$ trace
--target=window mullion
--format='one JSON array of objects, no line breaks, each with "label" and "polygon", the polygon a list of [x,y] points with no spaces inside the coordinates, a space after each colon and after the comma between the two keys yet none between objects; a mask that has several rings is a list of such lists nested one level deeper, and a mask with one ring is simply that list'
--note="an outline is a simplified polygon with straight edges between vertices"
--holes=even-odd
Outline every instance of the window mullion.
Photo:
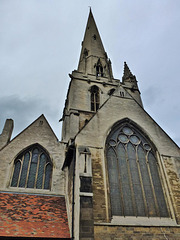
[{"label": "window mullion", "polygon": [[28,181],[28,180],[30,168],[32,159],[32,151],[33,150],[29,151],[30,157],[28,167],[26,179],[25,186],[26,189]]},{"label": "window mullion", "polygon": [[137,216],[137,210],[135,200],[135,195],[134,193],[132,180],[130,167],[129,163],[128,154],[127,148],[127,144],[125,145],[126,159],[127,165],[128,175],[130,186],[132,197],[132,201],[133,205],[134,215]]},{"label": "window mullion", "polygon": [[10,185],[11,187],[13,183],[13,178],[16,165],[16,163],[14,161],[13,170],[11,174],[11,178]]},{"label": "window mullion", "polygon": [[17,186],[18,187],[19,187],[20,179],[21,176],[23,163],[24,159],[24,154],[23,156],[20,162],[21,162],[21,166],[18,179]]},{"label": "window mullion", "polygon": [[119,165],[119,161],[117,151],[117,149],[115,149],[115,152],[114,150],[116,156],[117,164],[118,171],[118,175],[120,190],[120,194],[121,198],[120,201],[121,199],[122,209],[122,215],[125,216],[125,212],[124,208],[125,210],[124,204],[124,200],[123,193],[122,184],[120,172]]},{"label": "window mullion", "polygon": [[160,217],[160,214],[157,200],[155,191],[153,182],[150,169],[148,159],[148,157],[149,151],[146,155],[146,162],[149,175],[151,186],[152,190],[155,203],[155,207],[157,215]]},{"label": "window mullion", "polygon": [[149,215],[147,203],[144,189],[143,181],[141,172],[140,168],[138,155],[137,150],[138,146],[136,146],[136,155],[137,165],[139,176],[140,181],[141,185],[142,194],[145,208],[145,212],[146,216],[150,217],[149,216]]},{"label": "window mullion", "polygon": [[42,189],[44,189],[45,179],[46,167],[48,164],[47,162],[44,166],[43,176]]},{"label": "window mullion", "polygon": [[39,167],[40,161],[41,152],[38,156],[38,160],[37,164],[36,173],[34,185],[34,188],[36,188],[36,187],[37,180]]},{"label": "window mullion", "polygon": [[[156,152],[156,157],[158,161],[157,162],[157,169],[159,177],[160,183],[161,185],[164,198],[167,209],[167,211],[169,215],[169,217],[170,215],[172,219],[173,218],[172,216],[172,212],[171,212],[169,204],[168,206],[167,198],[167,194],[164,181],[163,180],[161,173],[161,171],[164,172],[164,169],[162,168],[162,164],[159,164],[160,160],[159,162],[159,156]],[[159,208],[159,203],[158,205],[158,210]],[[157,197],[156,198],[157,200]],[[159,212],[160,214],[160,211]]]},{"label": "window mullion", "polygon": [[[112,150],[107,152],[107,161],[109,161],[108,166],[110,166],[110,170],[108,169],[110,176],[110,182],[115,184],[111,186],[110,192],[112,200],[113,215],[128,216],[164,217],[169,217],[168,211],[169,207],[165,197],[164,184],[163,186],[159,167],[156,158],[153,153],[154,151],[149,140],[141,133],[128,123],[116,127],[110,134],[107,140],[109,145],[115,150],[115,155]],[[120,207],[118,204],[121,204],[121,211],[116,212],[116,208]]]},{"label": "window mullion", "polygon": [[[52,168],[48,167],[46,171],[47,164],[52,164],[50,159],[45,151],[38,146],[32,146],[27,149],[17,157],[14,161],[13,171],[11,175],[11,181],[10,186],[15,187],[32,188],[36,189],[39,182],[40,180],[40,187],[42,190],[42,185],[46,187],[46,176],[45,172],[48,171],[47,182],[48,180],[47,187],[49,189],[50,182],[49,177],[52,171]],[[41,179],[39,179],[39,178],[39,170],[41,175],[42,172]],[[41,157],[43,154],[43,158],[44,157],[41,165]]]}]

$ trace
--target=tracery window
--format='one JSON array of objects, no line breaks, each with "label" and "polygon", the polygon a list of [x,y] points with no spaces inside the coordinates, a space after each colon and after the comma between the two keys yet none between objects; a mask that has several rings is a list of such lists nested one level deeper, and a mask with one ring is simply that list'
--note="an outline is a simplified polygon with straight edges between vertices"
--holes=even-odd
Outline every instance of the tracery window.
[{"label": "tracery window", "polygon": [[96,86],[92,86],[90,90],[91,94],[91,111],[97,111],[99,108],[100,103],[99,96],[99,88]]},{"label": "tracery window", "polygon": [[11,182],[11,187],[29,188],[44,189],[50,189],[51,182],[52,168],[52,163],[48,155],[43,148],[38,145],[33,145],[22,153],[20,153],[17,157],[14,162],[14,167],[13,174]]},{"label": "tracery window", "polygon": [[106,151],[107,163],[109,180],[111,208],[112,215],[121,216],[136,216],[159,217],[169,217],[169,213],[167,207],[160,177],[158,164],[153,146],[147,138],[135,127],[129,123],[125,123],[115,127],[111,132],[107,140]]}]

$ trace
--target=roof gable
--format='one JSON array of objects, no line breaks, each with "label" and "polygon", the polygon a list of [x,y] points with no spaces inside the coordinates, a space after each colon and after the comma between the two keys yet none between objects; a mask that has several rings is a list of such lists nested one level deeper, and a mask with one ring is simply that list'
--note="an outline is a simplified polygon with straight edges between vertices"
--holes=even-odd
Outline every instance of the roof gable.
[{"label": "roof gable", "polygon": [[[80,145],[85,145],[99,147],[104,147],[106,138],[111,129],[114,124],[120,120],[127,118],[131,120],[141,127],[141,128],[156,146],[158,150],[164,154],[175,156],[175,155],[179,155],[179,148],[176,144],[152,118],[134,98],[120,85],[109,98],[105,102],[98,110],[97,112],[82,129],[76,136],[76,143]],[[123,90],[125,94],[121,95],[121,93]]]},{"label": "roof gable", "polygon": [[0,151],[4,151],[7,148],[13,145],[17,145],[17,142],[21,150],[26,147],[33,144],[38,143],[43,146],[43,138],[47,137],[48,135],[49,140],[53,141],[58,142],[58,139],[47,120],[43,114],[39,117],[27,127],[16,136],[10,141],[9,141],[7,145],[4,146]]},{"label": "roof gable", "polygon": [[49,123],[43,113],[42,115],[41,115],[28,126],[16,136],[9,142],[11,142],[23,133],[28,129],[29,129],[38,122],[39,122],[39,125],[43,125],[43,121],[45,121],[45,122],[56,139],[58,140],[57,136],[56,135],[51,127]]}]

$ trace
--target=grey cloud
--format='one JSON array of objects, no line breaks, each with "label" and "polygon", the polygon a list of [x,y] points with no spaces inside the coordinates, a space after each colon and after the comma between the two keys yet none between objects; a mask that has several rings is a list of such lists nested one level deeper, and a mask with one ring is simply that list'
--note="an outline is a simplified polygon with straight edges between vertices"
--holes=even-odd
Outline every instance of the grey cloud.
[{"label": "grey cloud", "polygon": [[47,120],[50,120],[52,124],[52,127],[55,127],[57,131],[59,117],[60,117],[58,113],[59,113],[57,107],[51,107],[53,106],[44,100],[46,99],[34,98],[33,99],[29,98],[23,99],[16,95],[12,95],[14,96],[9,96],[0,98],[0,126],[2,131],[2,129],[6,119],[9,118],[13,119],[14,121],[15,128],[13,132],[13,137],[17,135],[19,133],[30,124],[37,118],[42,114],[44,114],[47,118]]},{"label": "grey cloud", "polygon": [[179,45],[180,37],[180,16],[179,12],[180,0],[152,1],[137,0],[129,1],[114,0],[110,1],[75,0],[33,0],[29,1],[19,0],[5,0],[0,2],[0,75],[1,97],[0,120],[10,117],[15,119],[15,132],[20,131],[44,112],[56,133],[60,133],[60,127],[57,122],[62,114],[68,84],[69,82],[68,73],[77,68],[79,55],[89,10],[88,6],[92,5],[92,10],[106,50],[108,55],[111,59],[115,78],[122,78],[123,62],[126,61],[132,71],[136,75],[140,88],[145,108],[152,116],[174,139],[178,139],[180,113],[178,109],[179,99],[179,73],[180,51]]}]

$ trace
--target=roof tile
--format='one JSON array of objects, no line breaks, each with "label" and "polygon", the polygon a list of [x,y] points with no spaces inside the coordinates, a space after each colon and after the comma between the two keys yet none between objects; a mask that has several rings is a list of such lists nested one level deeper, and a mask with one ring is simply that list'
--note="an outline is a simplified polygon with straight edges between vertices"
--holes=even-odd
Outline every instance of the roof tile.
[{"label": "roof tile", "polygon": [[70,238],[66,208],[65,199],[64,197],[54,196],[34,195],[26,194],[4,193],[0,193],[0,236],[8,236],[31,237],[42,237],[65,238]]}]

